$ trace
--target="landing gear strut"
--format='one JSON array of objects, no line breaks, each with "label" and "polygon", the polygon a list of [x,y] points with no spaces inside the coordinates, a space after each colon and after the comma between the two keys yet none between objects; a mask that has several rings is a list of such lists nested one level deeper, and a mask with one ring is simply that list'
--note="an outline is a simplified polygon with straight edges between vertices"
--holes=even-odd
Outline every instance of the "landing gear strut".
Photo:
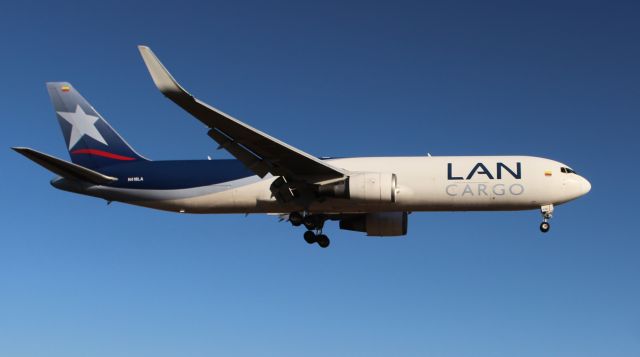
[{"label": "landing gear strut", "polygon": [[321,215],[315,215],[307,214],[303,216],[300,212],[294,212],[289,215],[289,220],[293,226],[297,226],[304,225],[307,230],[303,235],[304,240],[309,244],[317,243],[321,248],[326,248],[330,245],[330,241],[327,235],[321,233],[326,218]]},{"label": "landing gear strut", "polygon": [[543,217],[543,221],[540,225],[540,228],[541,232],[545,233],[549,231],[550,227],[549,219],[551,219],[553,214],[554,208],[553,204],[548,204],[550,205],[541,206],[541,213]]},{"label": "landing gear strut", "polygon": [[289,220],[293,226],[299,226],[302,224],[304,217],[298,212],[291,212],[289,216]]}]

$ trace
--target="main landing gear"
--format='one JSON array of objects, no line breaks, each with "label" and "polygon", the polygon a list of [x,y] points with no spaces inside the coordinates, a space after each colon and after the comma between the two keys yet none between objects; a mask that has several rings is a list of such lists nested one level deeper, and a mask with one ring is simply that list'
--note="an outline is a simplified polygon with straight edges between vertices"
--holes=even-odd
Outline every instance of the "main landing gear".
[{"label": "main landing gear", "polygon": [[321,233],[326,218],[320,215],[312,215],[308,214],[304,216],[298,212],[294,212],[289,215],[289,220],[293,226],[297,226],[304,225],[307,230],[303,236],[304,240],[309,244],[317,243],[321,248],[326,248],[330,245],[330,241],[327,235]]},{"label": "main landing gear", "polygon": [[317,234],[310,230],[309,230],[305,232],[303,236],[305,241],[309,244],[318,243],[319,247],[326,248],[330,245],[330,241],[327,235],[321,234]]},{"label": "main landing gear", "polygon": [[551,219],[553,214],[554,208],[553,204],[548,204],[550,205],[541,206],[541,213],[543,217],[543,221],[540,225],[540,228],[541,232],[545,233],[549,231],[550,227],[549,219]]}]

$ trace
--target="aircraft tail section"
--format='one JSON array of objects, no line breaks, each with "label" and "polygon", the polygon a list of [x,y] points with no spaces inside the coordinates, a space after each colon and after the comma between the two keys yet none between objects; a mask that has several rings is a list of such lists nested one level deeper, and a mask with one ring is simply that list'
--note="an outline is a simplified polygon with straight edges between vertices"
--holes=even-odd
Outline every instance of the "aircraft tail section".
[{"label": "aircraft tail section", "polygon": [[86,168],[93,169],[124,162],[140,160],[148,160],[136,152],[82,96],[69,82],[48,82],[47,88],[66,142],[72,162]]}]

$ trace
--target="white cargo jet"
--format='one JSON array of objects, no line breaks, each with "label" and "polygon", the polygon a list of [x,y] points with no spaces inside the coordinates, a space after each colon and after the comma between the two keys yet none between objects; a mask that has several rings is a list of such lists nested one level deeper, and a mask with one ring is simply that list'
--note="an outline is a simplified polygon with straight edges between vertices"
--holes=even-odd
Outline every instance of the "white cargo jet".
[{"label": "white cargo jet", "polygon": [[202,160],[152,161],[138,154],[68,82],[54,82],[47,85],[71,158],[70,162],[24,147],[13,149],[58,175],[52,182],[53,187],[72,192],[157,209],[183,213],[262,213],[277,214],[287,218],[293,226],[305,226],[304,238],[307,243],[327,247],[331,241],[322,232],[326,220],[337,220],[341,229],[364,232],[370,236],[404,236],[407,232],[408,213],[419,211],[504,211],[538,209],[542,214],[541,232],[547,232],[554,207],[584,195],[591,189],[590,183],[568,166],[553,160],[531,156],[371,157],[321,159],[289,145],[254,128],[193,97],[173,78],[148,47],[140,46],[139,50],[156,86],[163,94],[207,126],[207,134],[223,149],[227,150],[237,160]]}]

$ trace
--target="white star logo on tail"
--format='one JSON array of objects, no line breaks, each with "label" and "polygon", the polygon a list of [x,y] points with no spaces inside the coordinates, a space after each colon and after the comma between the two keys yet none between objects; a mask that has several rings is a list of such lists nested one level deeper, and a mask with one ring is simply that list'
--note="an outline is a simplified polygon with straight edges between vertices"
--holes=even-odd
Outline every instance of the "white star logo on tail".
[{"label": "white star logo on tail", "polygon": [[68,149],[71,150],[84,135],[86,135],[106,145],[108,145],[106,141],[102,136],[95,126],[95,124],[99,119],[99,117],[86,114],[78,104],[74,112],[57,112],[62,118],[72,125],[72,128],[70,136]]}]

